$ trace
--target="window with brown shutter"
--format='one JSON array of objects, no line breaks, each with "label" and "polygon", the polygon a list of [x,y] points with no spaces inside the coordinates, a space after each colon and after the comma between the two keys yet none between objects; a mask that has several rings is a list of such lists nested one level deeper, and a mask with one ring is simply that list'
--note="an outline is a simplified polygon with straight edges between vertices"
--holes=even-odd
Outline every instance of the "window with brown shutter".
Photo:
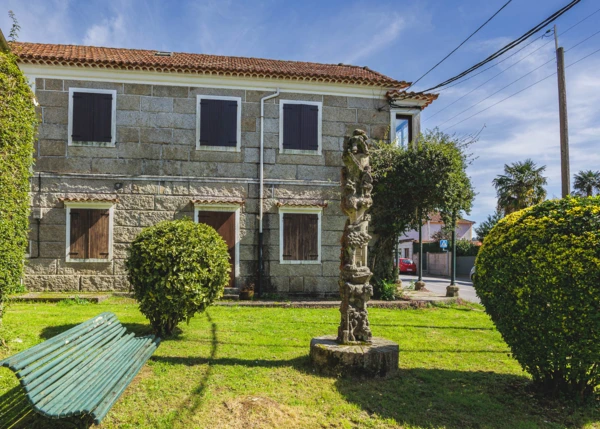
[{"label": "window with brown shutter", "polygon": [[318,227],[318,214],[308,213],[283,213],[283,242],[282,259],[292,261],[319,261]]},{"label": "window with brown shutter", "polygon": [[238,121],[239,117],[238,110],[240,107],[240,99],[236,98],[226,98],[222,99],[199,97],[199,146],[234,148],[240,145],[239,138]]},{"label": "window with brown shutter", "polygon": [[71,142],[100,142],[109,143],[113,142],[113,93],[80,91],[74,90],[72,94]]},{"label": "window with brown shutter", "polygon": [[71,208],[69,210],[70,222],[69,259],[73,260],[80,259],[109,259],[109,238],[110,222],[109,224],[110,213],[110,209],[93,209]]},{"label": "window with brown shutter", "polygon": [[282,105],[281,109],[282,113],[282,149],[291,150],[314,151],[318,151],[319,147],[320,104],[300,104],[281,101]]}]

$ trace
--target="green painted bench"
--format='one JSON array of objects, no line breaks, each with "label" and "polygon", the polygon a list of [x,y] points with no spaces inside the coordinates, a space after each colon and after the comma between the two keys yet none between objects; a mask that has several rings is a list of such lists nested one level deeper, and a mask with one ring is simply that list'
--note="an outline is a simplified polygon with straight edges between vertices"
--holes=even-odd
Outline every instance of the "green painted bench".
[{"label": "green painted bench", "polygon": [[159,345],[161,339],[153,336],[135,337],[133,333],[128,334],[114,314],[106,312],[33,347],[1,361],[0,366],[5,366],[14,371],[35,411],[47,417],[56,419],[74,416],[91,416],[96,424],[102,420],[132,380]]}]

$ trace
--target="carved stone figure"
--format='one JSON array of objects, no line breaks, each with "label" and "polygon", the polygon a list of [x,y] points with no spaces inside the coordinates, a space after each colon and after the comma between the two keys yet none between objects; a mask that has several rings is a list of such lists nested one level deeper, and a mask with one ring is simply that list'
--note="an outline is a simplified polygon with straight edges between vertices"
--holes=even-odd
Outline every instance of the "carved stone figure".
[{"label": "carved stone figure", "polygon": [[341,208],[348,217],[343,233],[339,284],[342,301],[340,310],[341,314],[341,321],[338,331],[337,342],[342,344],[371,343],[372,335],[368,320],[367,303],[373,293],[373,289],[369,282],[372,275],[367,265],[367,250],[370,237],[368,233],[368,228],[370,217],[366,212],[373,204],[371,194],[373,187],[373,180],[369,163],[369,148],[367,134],[362,130],[356,129],[351,137],[347,138],[344,146],[342,176],[342,193]]}]

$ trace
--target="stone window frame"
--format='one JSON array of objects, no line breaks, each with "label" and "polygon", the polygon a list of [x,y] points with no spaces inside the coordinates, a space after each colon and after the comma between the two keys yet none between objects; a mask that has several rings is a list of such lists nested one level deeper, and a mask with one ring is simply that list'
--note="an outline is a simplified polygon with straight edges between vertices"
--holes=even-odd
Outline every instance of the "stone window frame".
[{"label": "stone window frame", "polygon": [[[212,151],[235,152],[241,152],[241,134],[242,120],[241,122],[242,114],[242,97],[231,96],[211,95],[197,94],[196,97],[196,145],[195,143],[196,150],[203,151]],[[236,101],[238,105],[237,110],[237,123],[236,138],[237,142],[235,147],[213,146],[204,146],[200,145],[200,132],[201,114],[200,103],[202,99],[223,100],[227,100]]]},{"label": "stone window frame", "polygon": [[[279,103],[279,154],[292,154],[305,155],[322,156],[322,125],[323,121],[322,117],[323,113],[323,102],[321,101],[288,100],[282,99]],[[283,145],[284,123],[284,104],[290,104],[311,105],[318,106],[318,150],[313,150],[284,149]]]},{"label": "stone window frame", "polygon": [[198,212],[203,211],[210,211],[231,212],[235,212],[235,256],[234,267],[235,271],[234,275],[235,279],[235,286],[239,288],[240,266],[240,247],[241,235],[240,231],[241,209],[241,205],[233,203],[194,203],[194,216],[193,221],[198,224]]},{"label": "stone window frame", "polygon": [[[69,87],[68,114],[68,146],[82,146],[103,147],[116,148],[116,128],[117,96],[117,90],[105,89],[83,88],[79,88]],[[111,142],[78,141],[73,141],[72,137],[73,131],[73,107],[74,109],[73,95],[75,92],[79,92],[103,94],[112,94],[111,121]]]},{"label": "stone window frame", "polygon": [[417,107],[413,108],[396,108],[390,109],[390,140],[391,142],[395,141],[395,126],[396,116],[400,115],[408,117],[411,117],[412,120],[410,125],[411,133],[412,133],[411,137],[412,139],[409,144],[417,137],[418,130],[419,128],[417,123],[415,123],[415,118],[420,114],[421,110]]},{"label": "stone window frame", "polygon": [[[322,218],[323,208],[319,207],[281,206],[279,209],[279,260],[280,264],[289,265],[318,265],[322,264]],[[317,260],[284,260],[283,256],[284,242],[284,213],[293,214],[318,214],[317,232],[318,230],[317,239],[317,243],[318,255]]]},{"label": "stone window frame", "polygon": [[[91,262],[96,263],[108,263],[113,261],[113,242],[114,220],[114,210],[115,206],[114,202],[69,202],[65,201],[64,203],[66,211],[66,241],[65,262],[72,263],[87,263]],[[81,259],[70,259],[71,218],[70,213],[71,209],[109,209],[109,227],[108,246],[109,254],[106,259],[91,258]]]}]

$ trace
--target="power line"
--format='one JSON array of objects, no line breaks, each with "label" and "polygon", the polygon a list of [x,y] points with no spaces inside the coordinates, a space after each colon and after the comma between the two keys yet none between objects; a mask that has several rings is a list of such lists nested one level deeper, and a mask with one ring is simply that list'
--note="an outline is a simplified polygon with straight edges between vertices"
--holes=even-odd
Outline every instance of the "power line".
[{"label": "power line", "polygon": [[[552,58],[544,63],[500,89],[481,100],[441,123],[437,126],[439,127],[450,121],[495,95],[531,74],[554,60],[554,58]],[[541,46],[506,69],[502,72],[496,75],[460,98],[443,109],[435,113],[432,117],[446,108],[454,104],[477,89],[493,79],[521,61],[545,46],[551,42],[548,42]],[[596,35],[600,34],[600,30],[591,35],[572,46],[564,52],[572,51],[571,50],[587,41]],[[569,30],[574,27],[573,25]]]},{"label": "power line", "polygon": [[477,33],[486,25],[497,15],[506,7],[513,1],[509,0],[507,2],[476,30],[472,33],[461,43],[453,50],[440,61],[410,85],[406,90],[415,85],[422,79],[441,64],[455,52],[461,47],[472,37]]},{"label": "power line", "polygon": [[[522,89],[499,101],[458,122],[448,127],[443,131],[445,131],[458,125],[470,119],[479,114],[484,112],[497,105],[517,95],[538,84],[557,74],[554,71],[553,73],[545,77]],[[600,48],[570,64],[565,68],[568,68],[582,61],[599,52],[600,52]]]},{"label": "power line", "polygon": [[573,0],[564,7],[560,9],[538,24],[518,38],[514,40],[484,60],[455,76],[437,85],[420,92],[422,93],[434,90],[440,88],[458,80],[497,58],[521,44],[530,37],[541,30],[549,24],[557,19],[581,1],[582,0]]},{"label": "power line", "polygon": [[[548,30],[545,34],[535,39],[523,47],[512,54],[492,65],[479,72],[467,77],[464,79],[452,85],[450,85],[440,89],[439,92],[446,90],[453,87],[461,84],[497,66],[503,62],[511,58],[529,46],[534,43],[539,39],[544,38],[548,32],[553,30]],[[594,15],[600,12],[600,8],[599,8],[576,23],[570,27],[560,33],[563,35],[567,33]],[[552,39],[542,46],[542,47],[552,42]]]},{"label": "power line", "polygon": [[434,117],[438,114],[455,104],[475,91],[491,81],[507,71],[535,53],[546,45],[546,43],[523,57],[492,77],[473,89],[438,111],[427,118],[430,119]]}]

